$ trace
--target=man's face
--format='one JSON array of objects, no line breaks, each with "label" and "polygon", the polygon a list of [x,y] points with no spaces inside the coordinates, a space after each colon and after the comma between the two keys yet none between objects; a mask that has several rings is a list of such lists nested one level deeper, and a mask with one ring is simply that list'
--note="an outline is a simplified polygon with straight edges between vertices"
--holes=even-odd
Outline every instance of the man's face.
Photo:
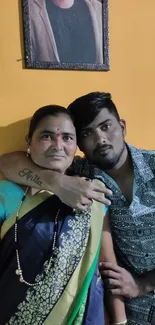
[{"label": "man's face", "polygon": [[125,121],[123,120],[118,121],[106,108],[103,108],[96,117],[86,128],[82,130],[79,139],[79,146],[81,150],[82,150],[89,161],[97,166],[101,169],[111,169],[116,166],[121,159],[122,155],[124,151],[125,147],[124,137],[126,133]]}]

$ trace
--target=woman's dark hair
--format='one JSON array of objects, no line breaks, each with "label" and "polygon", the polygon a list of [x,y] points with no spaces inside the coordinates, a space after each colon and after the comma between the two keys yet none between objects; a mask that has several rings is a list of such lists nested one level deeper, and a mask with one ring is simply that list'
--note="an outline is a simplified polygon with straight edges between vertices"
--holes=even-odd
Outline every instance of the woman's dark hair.
[{"label": "woman's dark hair", "polygon": [[27,137],[27,138],[29,142],[32,138],[34,132],[39,124],[42,120],[43,119],[48,116],[55,116],[59,115],[64,114],[70,117],[73,122],[73,119],[69,112],[66,108],[58,105],[48,105],[40,108],[35,112],[30,121],[29,131]]},{"label": "woman's dark hair", "polygon": [[99,113],[101,110],[106,108],[111,114],[115,116],[115,117],[119,122],[120,118],[117,109],[111,98],[111,94],[110,93],[100,92],[93,92],[78,98],[69,105],[67,109],[71,115],[74,119],[74,123],[78,137],[83,128],[84,128],[90,124],[95,118]]}]

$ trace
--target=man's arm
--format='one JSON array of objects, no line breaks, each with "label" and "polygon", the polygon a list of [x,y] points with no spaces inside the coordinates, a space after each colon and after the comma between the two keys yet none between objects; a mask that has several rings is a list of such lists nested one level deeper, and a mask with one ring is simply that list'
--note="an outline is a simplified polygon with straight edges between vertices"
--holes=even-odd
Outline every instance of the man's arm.
[{"label": "man's arm", "polygon": [[155,290],[155,269],[154,270],[147,272],[143,277],[143,281],[146,294],[147,293],[152,291]]},{"label": "man's arm", "polygon": [[142,296],[154,290],[155,290],[155,270],[153,270],[141,275],[134,275],[129,272],[125,269],[114,264],[110,263],[102,263],[101,268],[106,279],[106,284],[109,289],[109,293],[110,291],[114,296],[117,295],[121,295],[130,298],[139,297],[137,296]]},{"label": "man's arm", "polygon": [[92,182],[88,182],[85,178],[63,175],[57,172],[51,170],[43,169],[33,163],[31,159],[27,157],[25,152],[16,152],[3,155],[0,158],[0,170],[4,175],[8,179],[16,183],[23,185],[40,189],[44,189],[52,192],[59,197],[62,202],[71,207],[81,210],[86,210],[88,205],[92,204],[92,200],[95,200],[104,204],[109,205],[110,201],[104,197],[106,195],[111,195],[111,191],[106,188],[104,184],[95,184]]},{"label": "man's arm", "polygon": [[[118,295],[113,296],[110,294],[108,289],[104,285],[105,291],[105,300],[104,298],[106,308],[107,310],[110,321],[110,324],[123,323],[127,324],[126,323],[126,315],[124,301],[122,296]],[[110,262],[117,266],[117,262],[114,251],[113,243],[110,226],[109,219],[109,213],[107,212],[104,219],[103,232],[102,242],[99,260],[101,262],[101,266],[103,261]]]}]

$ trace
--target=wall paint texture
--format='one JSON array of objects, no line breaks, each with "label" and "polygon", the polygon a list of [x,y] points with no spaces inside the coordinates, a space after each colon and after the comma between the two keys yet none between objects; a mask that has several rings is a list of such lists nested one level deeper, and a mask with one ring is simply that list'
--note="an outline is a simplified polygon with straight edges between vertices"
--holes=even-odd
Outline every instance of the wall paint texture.
[{"label": "wall paint texture", "polygon": [[28,123],[28,119],[34,112],[40,106],[52,103],[66,106],[77,97],[88,92],[96,90],[111,92],[114,100],[119,110],[121,117],[126,119],[127,123],[127,140],[136,146],[154,149],[155,109],[155,91],[154,87],[155,81],[155,0],[109,0],[110,40],[110,64],[111,68],[110,72],[76,71],[30,70],[24,68],[22,62],[23,51],[21,22],[20,1],[14,0],[1,0],[0,5],[0,117],[0,153],[24,148],[24,139]]}]

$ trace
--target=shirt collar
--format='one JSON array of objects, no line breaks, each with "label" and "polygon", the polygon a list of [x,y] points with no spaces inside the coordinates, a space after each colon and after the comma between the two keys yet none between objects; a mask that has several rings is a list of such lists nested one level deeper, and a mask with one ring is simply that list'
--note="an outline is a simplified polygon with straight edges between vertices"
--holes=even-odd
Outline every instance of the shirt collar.
[{"label": "shirt collar", "polygon": [[[128,149],[131,156],[132,161],[134,170],[134,178],[137,183],[142,182],[146,183],[154,177],[154,175],[151,169],[148,164],[149,163],[146,163],[143,153],[143,150],[135,148],[135,147],[127,143],[126,144]],[[118,187],[113,179],[107,174],[103,171],[99,169],[96,167],[94,167],[94,177],[99,179],[106,183],[106,185],[112,189]]]},{"label": "shirt collar", "polygon": [[[154,175],[149,165],[146,161],[144,156],[143,151],[142,149],[138,149],[131,145],[127,144],[128,149],[131,155],[132,160],[134,169],[135,177],[136,178],[140,179],[144,182],[146,183],[147,182],[153,178],[154,178]],[[147,151],[146,152],[147,154]]]}]

